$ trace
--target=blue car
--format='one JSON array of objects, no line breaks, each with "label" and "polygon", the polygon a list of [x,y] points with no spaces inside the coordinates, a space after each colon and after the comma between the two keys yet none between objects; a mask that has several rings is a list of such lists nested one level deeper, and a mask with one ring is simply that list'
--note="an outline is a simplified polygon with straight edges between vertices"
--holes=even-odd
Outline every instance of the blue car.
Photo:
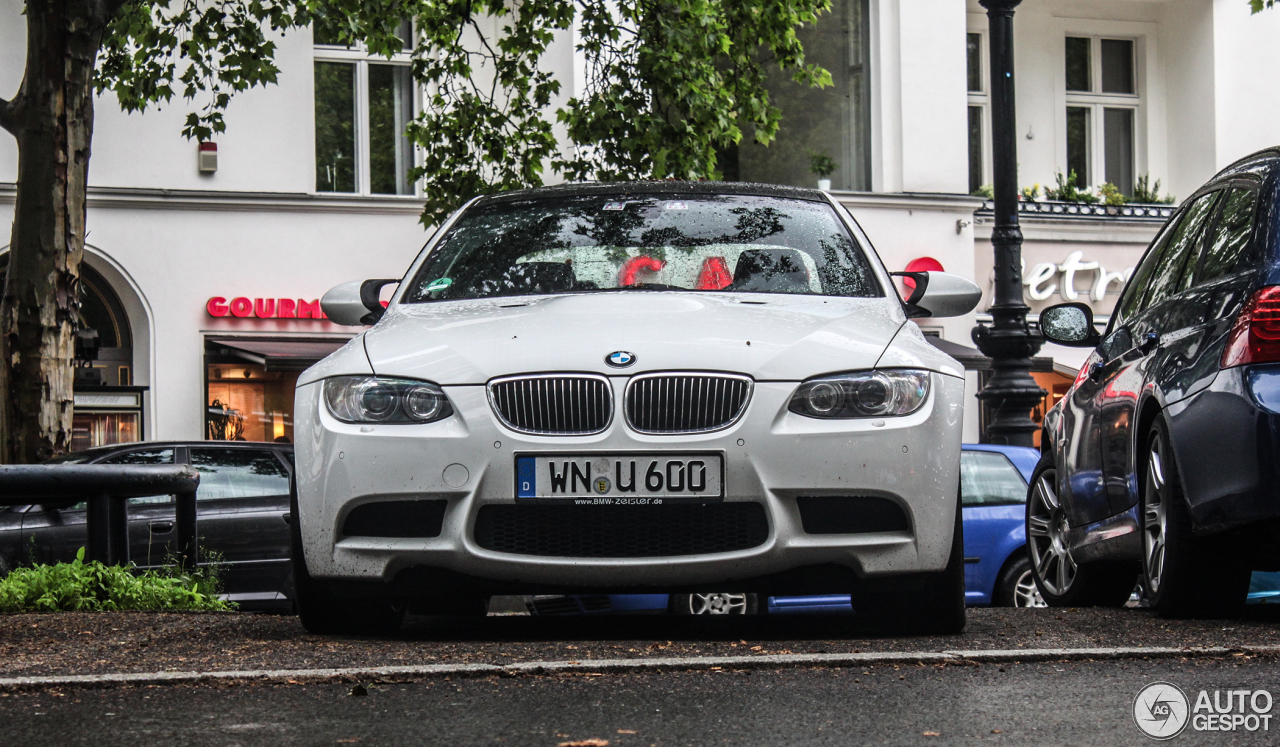
[{"label": "blue car", "polygon": [[[1041,454],[1033,448],[968,444],[963,446],[961,465],[961,492],[965,545],[966,603],[970,606],[1002,606],[1045,607],[1034,582],[1026,552],[1024,517],[1028,481]],[[532,614],[575,614],[607,612],[701,614],[778,614],[852,611],[849,595],[769,597],[763,609],[756,595],[744,593],[691,594],[563,595],[533,597],[527,605]]]}]

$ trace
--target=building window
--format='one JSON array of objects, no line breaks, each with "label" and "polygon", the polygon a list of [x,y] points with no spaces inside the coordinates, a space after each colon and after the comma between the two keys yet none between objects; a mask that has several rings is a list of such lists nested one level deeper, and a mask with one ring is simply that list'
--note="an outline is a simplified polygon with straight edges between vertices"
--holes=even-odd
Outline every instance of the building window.
[{"label": "building window", "polygon": [[988,107],[988,96],[986,86],[986,48],[983,34],[979,32],[968,32],[967,37],[968,138],[969,193],[977,193],[987,181],[985,137]]},{"label": "building window", "polygon": [[829,176],[835,189],[871,190],[870,148],[869,0],[834,0],[831,12],[821,15],[816,22],[796,30],[804,49],[806,63],[818,64],[831,73],[834,85],[820,90],[795,84],[790,75],[773,68],[766,72],[770,103],[784,112],[776,139],[766,147],[754,142],[752,131],[746,131],[740,145],[722,154],[720,168],[726,178],[809,187],[816,186],[818,177],[810,171],[810,155],[823,154],[837,161],[837,170]]},{"label": "building window", "polygon": [[403,131],[415,113],[416,95],[408,58],[411,36],[408,22],[402,23],[400,35],[406,42],[405,53],[390,60],[371,56],[361,47],[344,47],[335,43],[337,37],[319,21],[314,28],[315,50],[314,70],[315,90],[316,191],[400,195],[414,194],[407,176],[414,163],[414,149]]},{"label": "building window", "polygon": [[1108,181],[1126,195],[1133,195],[1136,167],[1137,114],[1141,106],[1135,60],[1135,41],[1131,39],[1112,39],[1096,37],[1067,37],[1065,47],[1066,125],[1066,149],[1067,171],[1075,171],[1077,187],[1095,186]]}]

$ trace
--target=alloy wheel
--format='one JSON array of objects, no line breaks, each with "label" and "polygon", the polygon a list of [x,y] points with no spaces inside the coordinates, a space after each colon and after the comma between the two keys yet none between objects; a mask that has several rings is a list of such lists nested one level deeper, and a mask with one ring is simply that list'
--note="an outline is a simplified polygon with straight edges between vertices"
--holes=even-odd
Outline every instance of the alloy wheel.
[{"label": "alloy wheel", "polygon": [[694,615],[711,614],[732,614],[745,615],[747,611],[747,594],[718,593],[689,594],[689,613]]},{"label": "alloy wheel", "polygon": [[1030,558],[1041,585],[1049,593],[1056,596],[1062,596],[1069,590],[1076,576],[1078,568],[1071,554],[1068,538],[1069,527],[1065,512],[1056,494],[1056,469],[1047,469],[1042,472],[1030,495],[1027,532]]},{"label": "alloy wheel", "polygon": [[1149,457],[1144,495],[1143,516],[1143,536],[1144,566],[1147,593],[1153,596],[1159,592],[1164,571],[1168,529],[1168,519],[1166,495],[1166,487],[1159,438],[1153,440]]},{"label": "alloy wheel", "polygon": [[1027,568],[1017,579],[1014,585],[1013,601],[1015,607],[1030,608],[1043,608],[1048,607],[1035,582],[1031,569]]}]

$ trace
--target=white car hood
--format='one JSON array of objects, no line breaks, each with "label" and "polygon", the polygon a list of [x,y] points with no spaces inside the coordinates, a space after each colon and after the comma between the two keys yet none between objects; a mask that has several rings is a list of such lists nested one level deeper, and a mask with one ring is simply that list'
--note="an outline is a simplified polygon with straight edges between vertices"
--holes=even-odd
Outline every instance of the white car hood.
[{"label": "white car hood", "polygon": [[[874,367],[906,320],[901,308],[890,299],[852,299],[831,297],[628,291],[393,305],[381,322],[363,336],[370,364],[377,375],[419,378],[445,385],[481,384],[494,377],[525,372],[576,371],[621,375],[653,370],[710,370],[746,373],[759,380],[798,381],[821,373]],[[635,363],[624,369],[609,368],[604,359],[617,350],[635,355]]]}]

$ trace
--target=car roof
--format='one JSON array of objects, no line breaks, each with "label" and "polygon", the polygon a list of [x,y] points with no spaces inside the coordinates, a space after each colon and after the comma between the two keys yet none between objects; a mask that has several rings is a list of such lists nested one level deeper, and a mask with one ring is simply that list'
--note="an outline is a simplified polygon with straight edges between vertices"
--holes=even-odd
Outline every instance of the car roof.
[{"label": "car roof", "polygon": [[584,196],[608,194],[646,194],[770,196],[828,203],[827,194],[819,190],[779,185],[744,182],[667,180],[661,181],[607,182],[582,182],[504,192],[482,197],[477,200],[476,206],[496,203],[544,198]]},{"label": "car roof", "polygon": [[1020,472],[1025,480],[1029,483],[1034,469],[1040,458],[1040,453],[1036,448],[1027,447],[987,444],[963,444],[962,449],[966,451],[976,451],[1000,453],[1006,456]]},{"label": "car roof", "polygon": [[119,452],[145,448],[202,447],[211,446],[237,448],[271,448],[293,450],[293,443],[246,441],[236,441],[200,440],[198,441],[140,441],[96,446],[80,451],[67,453],[57,458],[61,460],[81,456],[88,460]]}]

